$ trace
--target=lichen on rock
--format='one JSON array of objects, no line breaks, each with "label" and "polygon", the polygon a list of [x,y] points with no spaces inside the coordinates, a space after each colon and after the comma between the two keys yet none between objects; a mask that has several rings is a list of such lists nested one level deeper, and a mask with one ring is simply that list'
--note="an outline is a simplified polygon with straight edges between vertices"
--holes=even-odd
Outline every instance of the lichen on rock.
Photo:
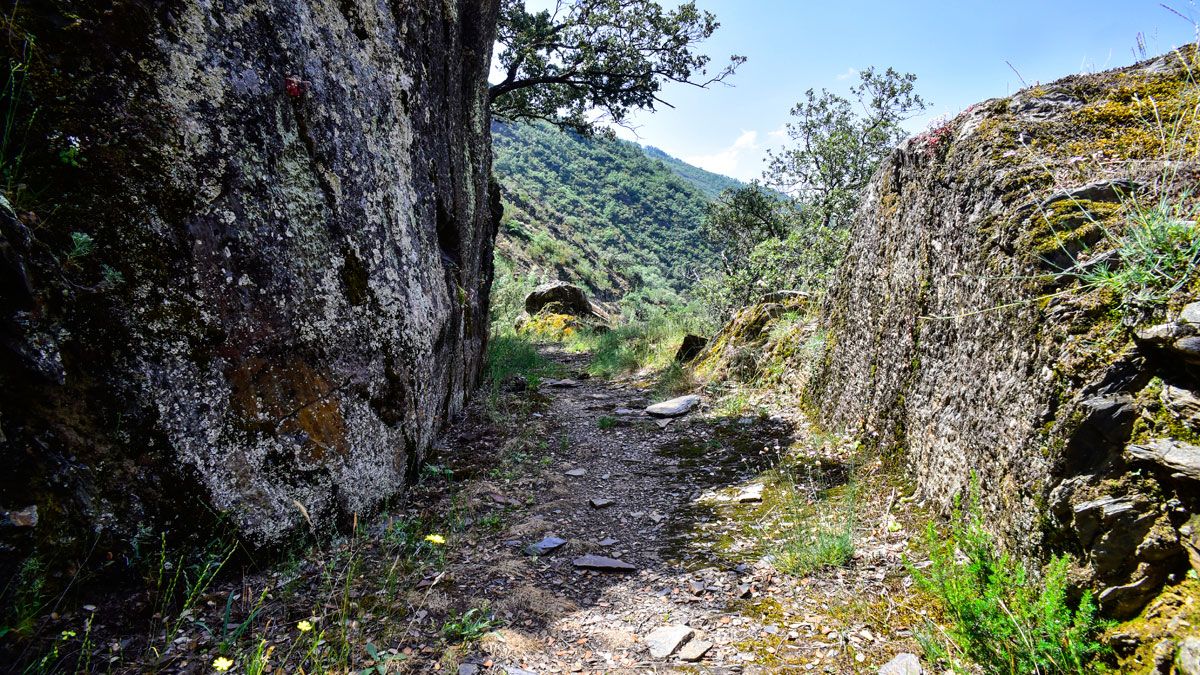
[{"label": "lichen on rock", "polygon": [[[1173,438],[1184,428],[1189,392],[1200,391],[1200,373],[1173,338],[1158,349],[1135,337],[1139,327],[1172,318],[1197,295],[1193,286],[1135,317],[1120,314],[1113,292],[1081,282],[1088,265],[1121,265],[1112,253],[1113,239],[1127,228],[1132,207],[1188,198],[1200,172],[1195,146],[1200,137],[1195,111],[1200,96],[1194,47],[1122,70],[1076,76],[971,107],[939,133],[909,139],[884,163],[869,188],[854,224],[846,261],[825,303],[826,351],[805,392],[829,426],[857,431],[885,451],[903,455],[924,496],[947,510],[978,473],[988,520],[1009,547],[1034,559],[1054,549],[1074,555],[1079,582],[1095,589],[1106,610],[1121,617],[1135,614],[1165,583],[1180,580],[1188,565],[1178,530],[1200,507],[1196,486],[1167,469],[1150,469],[1125,451],[1137,438]],[[1173,129],[1173,139],[1153,132],[1155,120]]]},{"label": "lichen on rock", "polygon": [[[22,3],[9,28],[31,38],[30,109],[24,183],[33,186],[17,209],[25,223],[54,213],[3,261],[28,278],[28,330],[8,330],[17,314],[4,315],[5,337],[61,363],[62,377],[37,377],[47,366],[17,352],[0,363],[1,444],[13,461],[0,488],[1,506],[38,504],[41,518],[33,541],[22,541],[5,566],[33,551],[79,565],[87,551],[55,550],[71,540],[120,552],[143,530],[175,533],[223,521],[248,548],[275,547],[310,531],[329,532],[401,492],[442,425],[461,410],[481,368],[496,221],[491,194],[486,80],[498,2],[377,3],[243,0],[231,3]],[[96,245],[64,265],[63,249],[80,232]],[[59,159],[65,137],[78,145],[70,163]]]}]

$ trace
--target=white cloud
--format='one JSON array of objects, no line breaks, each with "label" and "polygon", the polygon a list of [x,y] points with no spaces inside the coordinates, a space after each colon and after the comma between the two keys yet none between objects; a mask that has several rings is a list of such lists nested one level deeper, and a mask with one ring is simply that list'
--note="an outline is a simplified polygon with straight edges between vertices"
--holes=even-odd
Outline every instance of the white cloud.
[{"label": "white cloud", "polygon": [[841,81],[847,80],[857,76],[859,72],[856,68],[851,67],[846,71],[836,76],[837,81]]},{"label": "white cloud", "polygon": [[683,157],[684,161],[712,172],[745,180],[757,177],[761,168],[756,160],[753,167],[747,166],[747,159],[758,160],[761,156],[762,147],[758,142],[758,131],[751,130],[742,132],[730,146],[714,154],[687,156]]}]

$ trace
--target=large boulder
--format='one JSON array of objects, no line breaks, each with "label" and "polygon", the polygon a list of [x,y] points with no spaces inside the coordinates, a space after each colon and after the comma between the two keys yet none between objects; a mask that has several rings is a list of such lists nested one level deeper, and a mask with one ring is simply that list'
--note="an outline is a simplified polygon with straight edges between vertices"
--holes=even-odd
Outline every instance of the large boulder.
[{"label": "large boulder", "polygon": [[20,187],[0,218],[0,434],[5,471],[0,481],[0,511],[25,513],[36,505],[36,525],[0,531],[0,557],[10,571],[28,556],[65,565],[132,559],[131,549],[216,523],[249,548],[278,546],[299,535],[346,525],[402,490],[442,425],[457,413],[478,377],[484,348],[496,207],[491,187],[486,81],[499,1],[410,2],[241,0],[219,3],[77,2],[22,3],[7,16],[9,58],[21,58],[24,34],[33,51],[18,110],[25,148]]},{"label": "large boulder", "polygon": [[589,300],[584,290],[572,284],[561,281],[552,281],[538,286],[526,296],[524,305],[526,313],[530,315],[536,315],[543,312],[578,317],[599,317],[599,312]]},{"label": "large boulder", "polygon": [[1169,162],[1141,107],[1151,100],[1162,115],[1194,114],[1196,51],[1191,48],[1122,70],[1071,77],[980,104],[898,148],[876,173],[853,225],[846,260],[825,303],[826,348],[805,393],[828,425],[858,431],[886,451],[902,452],[923,496],[947,510],[978,474],[988,521],[1008,546],[1033,558],[1044,546],[1076,553],[1078,579],[1093,587],[1112,614],[1131,615],[1168,579],[1188,566],[1177,529],[1200,508],[1200,490],[1182,478],[1195,470],[1187,397],[1179,392],[1200,390],[1192,339],[1197,308],[1184,309],[1200,288],[1185,288],[1142,319],[1160,326],[1149,332],[1130,328],[1139,318],[1116,311],[1116,297],[1078,282],[1088,268],[1122,265],[1107,234],[1124,232],[1128,199],[1136,192],[1141,205],[1174,199],[1200,179],[1200,168],[1194,160]]}]

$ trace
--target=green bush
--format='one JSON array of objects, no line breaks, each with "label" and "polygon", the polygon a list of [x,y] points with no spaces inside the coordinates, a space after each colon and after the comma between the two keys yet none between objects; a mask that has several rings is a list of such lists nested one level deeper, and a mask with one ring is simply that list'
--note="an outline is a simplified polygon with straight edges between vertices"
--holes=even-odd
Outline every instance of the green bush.
[{"label": "green bush", "polygon": [[971,488],[971,506],[966,514],[956,503],[950,532],[945,536],[931,524],[927,532],[931,563],[927,570],[909,569],[920,588],[939,599],[951,624],[945,630],[937,631],[930,626],[920,638],[928,658],[964,673],[972,662],[988,673],[1038,673],[1042,675],[1089,672],[1089,663],[1105,649],[1095,638],[1106,624],[1096,618],[1096,608],[1090,593],[1085,592],[1073,610],[1068,599],[1068,557],[1054,557],[1039,580],[1035,580],[1018,560],[999,552],[992,536],[984,529],[976,481]]}]

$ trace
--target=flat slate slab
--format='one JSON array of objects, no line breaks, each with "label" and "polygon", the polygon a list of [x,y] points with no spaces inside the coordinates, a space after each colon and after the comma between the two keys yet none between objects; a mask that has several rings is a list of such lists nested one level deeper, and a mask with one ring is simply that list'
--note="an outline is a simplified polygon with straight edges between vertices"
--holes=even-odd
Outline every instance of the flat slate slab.
[{"label": "flat slate slab", "polygon": [[1126,451],[1128,455],[1135,459],[1155,463],[1178,474],[1195,481],[1200,481],[1200,447],[1172,439],[1157,439],[1141,445],[1132,445]]},{"label": "flat slate slab", "polygon": [[917,656],[910,653],[901,653],[879,669],[879,675],[923,675],[924,671]]},{"label": "flat slate slab", "polygon": [[536,555],[540,556],[549,554],[560,548],[568,542],[558,537],[549,536],[538,542],[531,544],[525,548],[526,555]]},{"label": "flat slate slab", "polygon": [[698,405],[701,399],[699,395],[686,395],[651,405],[646,408],[645,412],[650,415],[656,417],[676,417],[681,416],[689,412]]},{"label": "flat slate slab", "polygon": [[756,483],[745,487],[735,496],[735,501],[739,503],[743,503],[762,502],[763,498],[763,494],[765,487],[763,483]]},{"label": "flat slate slab", "polygon": [[685,643],[692,638],[695,632],[692,628],[682,625],[669,625],[656,628],[645,638],[645,642],[649,648],[650,656],[659,659],[665,658],[676,652]]},{"label": "flat slate slab", "polygon": [[621,560],[602,556],[590,555],[586,555],[581,557],[574,559],[572,564],[579,568],[605,572],[629,573],[638,570],[635,566]]},{"label": "flat slate slab", "polygon": [[607,507],[613,504],[613,500],[606,498],[592,498],[589,503],[594,508],[599,509]]},{"label": "flat slate slab", "polygon": [[576,468],[564,472],[565,475],[573,477],[581,477],[587,474],[587,470],[582,468]]},{"label": "flat slate slab", "polygon": [[685,644],[678,652],[678,658],[683,661],[688,662],[696,662],[701,660],[704,656],[715,644],[708,641],[697,639],[692,639]]}]

